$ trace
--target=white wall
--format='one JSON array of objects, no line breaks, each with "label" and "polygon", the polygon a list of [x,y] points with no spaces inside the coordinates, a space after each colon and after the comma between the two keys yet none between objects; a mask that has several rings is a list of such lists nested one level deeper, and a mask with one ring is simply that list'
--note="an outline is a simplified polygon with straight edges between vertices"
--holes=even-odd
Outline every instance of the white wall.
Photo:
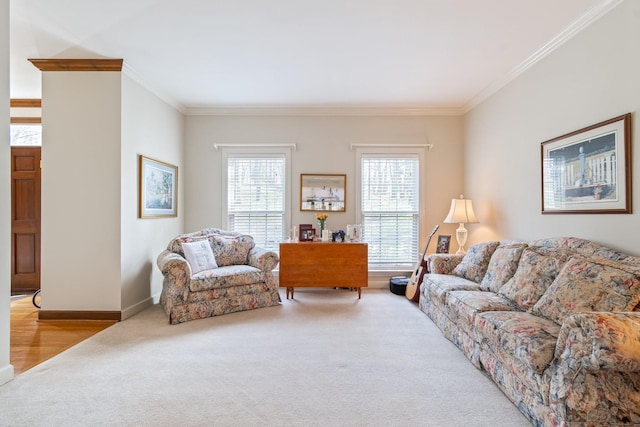
[{"label": "white wall", "polygon": [[120,311],[120,285],[121,137],[120,133],[121,89],[121,72],[71,72],[51,71],[42,73],[42,119],[43,135],[42,158],[42,209],[41,282],[43,310]]},{"label": "white wall", "polygon": [[[10,302],[11,266],[10,256],[11,252],[11,208],[10,203],[1,203],[0,208],[0,237],[0,263],[0,385],[14,378],[14,371],[10,361]],[[11,201],[10,173],[9,118],[9,0],[0,0],[0,28],[4,29],[0,33],[0,128],[4,130],[0,134],[0,161],[3,165],[0,169],[0,200]]]},{"label": "white wall", "polygon": [[[316,222],[313,213],[299,211],[300,173],[338,173],[347,175],[347,208],[345,213],[331,213],[327,223],[330,228],[338,229],[356,221],[355,190],[356,156],[350,144],[433,144],[434,148],[426,154],[426,176],[422,185],[422,200],[427,216],[421,219],[421,247],[426,241],[426,237],[436,223],[441,223],[448,211],[451,198],[457,197],[462,190],[462,117],[374,116],[187,116],[185,178],[186,182],[185,229],[190,232],[205,227],[222,227],[221,206],[221,152],[214,149],[214,144],[257,144],[296,143],[298,149],[292,152],[292,209],[291,216],[293,225]],[[441,234],[455,234],[453,225],[443,224]]]},{"label": "white wall", "polygon": [[[122,131],[121,238],[121,261],[122,299],[123,319],[157,301],[162,288],[162,275],[156,265],[156,258],[172,238],[183,232],[185,212],[184,205],[183,153],[184,141],[184,116],[176,110],[161,100],[125,74],[122,83]],[[139,154],[178,166],[178,218],[138,219],[138,158]]]},{"label": "white wall", "polygon": [[591,215],[585,214],[541,215],[541,176],[540,143],[550,139],[629,112],[633,112],[632,131],[633,196],[635,213],[640,199],[640,153],[640,136],[637,115],[640,105],[640,1],[626,1],[570,40],[485,102],[465,116],[465,188],[471,198],[482,223],[470,227],[470,243],[496,238],[516,238],[531,239],[555,236],[575,236],[590,239],[636,255],[640,255],[636,232],[640,214]]}]

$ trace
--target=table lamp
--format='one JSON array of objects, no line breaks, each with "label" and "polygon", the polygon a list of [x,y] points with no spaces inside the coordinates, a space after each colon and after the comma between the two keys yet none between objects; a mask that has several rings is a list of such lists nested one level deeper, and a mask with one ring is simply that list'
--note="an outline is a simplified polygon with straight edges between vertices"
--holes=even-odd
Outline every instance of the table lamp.
[{"label": "table lamp", "polygon": [[467,231],[463,224],[468,223],[478,223],[478,221],[473,210],[472,204],[472,200],[464,198],[461,194],[459,199],[452,199],[450,210],[443,223],[459,223],[459,227],[456,231],[456,238],[459,248],[456,254],[465,254],[466,252],[464,246],[467,239]]}]

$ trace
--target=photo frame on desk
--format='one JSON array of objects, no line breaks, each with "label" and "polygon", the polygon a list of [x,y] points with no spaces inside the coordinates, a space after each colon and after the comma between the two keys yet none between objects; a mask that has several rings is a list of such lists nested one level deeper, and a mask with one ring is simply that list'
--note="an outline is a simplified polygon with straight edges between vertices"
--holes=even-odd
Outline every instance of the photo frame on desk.
[{"label": "photo frame on desk", "polygon": [[315,230],[311,224],[300,224],[299,229],[299,241],[313,241],[315,236]]},{"label": "photo frame on desk", "polygon": [[449,250],[451,235],[440,235],[438,236],[436,253],[448,254]]}]

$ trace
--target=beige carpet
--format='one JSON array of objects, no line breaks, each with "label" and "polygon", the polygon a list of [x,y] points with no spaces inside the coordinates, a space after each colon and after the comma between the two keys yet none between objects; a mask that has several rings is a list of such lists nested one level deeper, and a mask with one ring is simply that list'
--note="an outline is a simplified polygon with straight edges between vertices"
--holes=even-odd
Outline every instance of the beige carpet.
[{"label": "beige carpet", "polygon": [[361,301],[353,291],[325,289],[310,290],[296,289],[296,300],[284,300],[280,306],[238,313],[171,326],[159,306],[155,306],[102,332],[19,376],[0,388],[0,426],[420,426],[531,426],[528,422],[492,382],[473,366],[439,331],[414,303],[383,290],[364,290]]}]

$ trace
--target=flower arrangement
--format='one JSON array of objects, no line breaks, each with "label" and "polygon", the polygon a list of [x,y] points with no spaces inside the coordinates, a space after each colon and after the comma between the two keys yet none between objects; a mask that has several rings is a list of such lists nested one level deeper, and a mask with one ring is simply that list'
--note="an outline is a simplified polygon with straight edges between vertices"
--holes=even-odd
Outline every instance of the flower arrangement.
[{"label": "flower arrangement", "polygon": [[320,225],[320,234],[325,228],[325,224],[328,217],[328,214],[324,213],[318,213],[315,215]]}]

